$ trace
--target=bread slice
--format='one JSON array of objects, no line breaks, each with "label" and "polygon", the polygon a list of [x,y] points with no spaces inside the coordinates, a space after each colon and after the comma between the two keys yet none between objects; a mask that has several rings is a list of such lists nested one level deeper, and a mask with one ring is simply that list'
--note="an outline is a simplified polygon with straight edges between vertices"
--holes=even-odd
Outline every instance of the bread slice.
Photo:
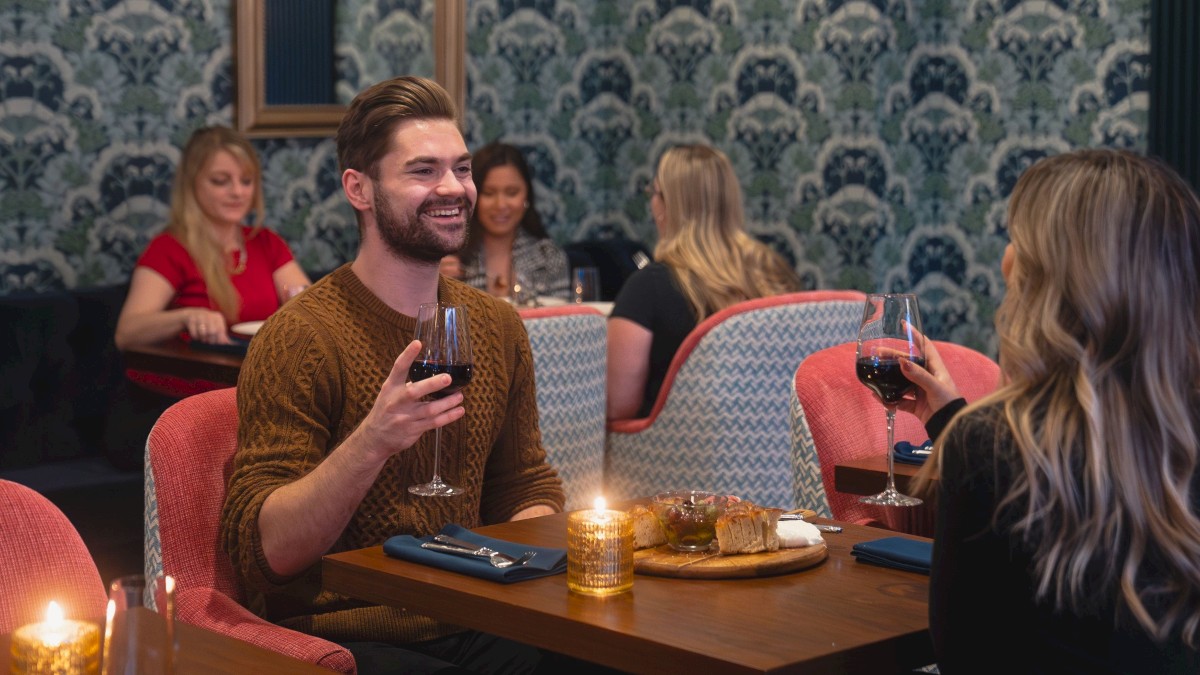
[{"label": "bread slice", "polygon": [[636,505],[626,513],[634,520],[634,549],[640,549],[654,547],[667,543],[665,534],[657,517],[650,509],[643,505]]},{"label": "bread slice", "polygon": [[722,554],[755,553],[778,550],[780,543],[776,529],[779,517],[782,513],[782,509],[769,509],[760,507],[748,501],[744,500],[738,503],[729,505],[716,522],[716,532],[719,549]]}]

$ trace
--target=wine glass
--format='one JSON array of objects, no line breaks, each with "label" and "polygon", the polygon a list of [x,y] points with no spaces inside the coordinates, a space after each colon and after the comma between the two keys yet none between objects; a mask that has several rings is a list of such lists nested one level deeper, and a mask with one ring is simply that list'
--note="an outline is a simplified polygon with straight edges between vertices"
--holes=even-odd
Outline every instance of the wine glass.
[{"label": "wine glass", "polygon": [[[451,383],[445,388],[431,394],[430,398],[442,398],[465,387],[471,381],[473,366],[467,311],[463,306],[434,303],[427,303],[419,305],[415,337],[421,344],[421,350],[409,369],[409,379],[415,382],[443,373],[451,375]],[[435,429],[435,448],[433,476],[429,483],[409,486],[408,491],[413,494],[424,496],[449,496],[461,494],[464,490],[444,482],[439,472],[441,426]]]},{"label": "wine glass", "polygon": [[868,504],[887,506],[915,506],[922,503],[921,499],[905,495],[896,490],[894,472],[894,422],[897,403],[908,393],[914,390],[915,385],[904,376],[900,367],[900,359],[908,359],[924,367],[925,361],[925,349],[917,297],[912,294],[869,294],[866,299],[863,318],[858,333],[856,356],[856,373],[859,380],[872,391],[885,407],[887,424],[887,483],[884,491],[874,495],[861,497],[859,501]]}]

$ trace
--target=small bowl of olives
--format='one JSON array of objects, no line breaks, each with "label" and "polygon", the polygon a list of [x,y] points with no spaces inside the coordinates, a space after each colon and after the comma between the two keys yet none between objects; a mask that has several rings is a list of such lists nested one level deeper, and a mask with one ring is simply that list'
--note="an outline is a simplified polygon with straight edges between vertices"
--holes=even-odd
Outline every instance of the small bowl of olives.
[{"label": "small bowl of olives", "polygon": [[674,550],[684,552],[708,551],[715,543],[717,518],[724,512],[727,501],[726,496],[710,492],[690,490],[676,490],[660,493],[654,496],[651,507],[664,531],[669,546]]}]

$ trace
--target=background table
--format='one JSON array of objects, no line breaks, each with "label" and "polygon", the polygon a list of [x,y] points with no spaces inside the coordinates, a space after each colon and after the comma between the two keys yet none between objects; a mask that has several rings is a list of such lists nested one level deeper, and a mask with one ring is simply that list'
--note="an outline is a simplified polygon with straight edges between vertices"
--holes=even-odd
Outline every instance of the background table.
[{"label": "background table", "polygon": [[[846,460],[834,465],[834,486],[837,491],[857,495],[871,495],[882,491],[886,485],[887,467],[887,458],[881,454],[863,458]],[[921,466],[894,461],[895,484],[900,492],[907,494],[911,478],[920,470]]]},{"label": "background table", "polygon": [[235,354],[194,348],[176,337],[166,341],[142,347],[132,348],[124,351],[125,365],[131,369],[165,374],[187,379],[199,379],[236,386],[244,356]]},{"label": "background table", "polygon": [[[565,574],[504,585],[388,557],[379,546],[325,556],[322,577],[326,589],[368,601],[407,608],[450,622],[631,672],[814,673],[894,673],[933,662],[928,627],[928,576],[858,563],[849,555],[852,544],[895,534],[883,530],[847,525],[843,534],[825,534],[830,557],[815,568],[773,577],[727,580],[689,580],[636,575],[632,592],[605,598],[583,596],[567,591]],[[480,528],[482,534],[535,545],[566,547],[566,514],[555,515]]]},{"label": "background table", "polygon": [[[249,643],[194,626],[176,622],[176,634],[179,647],[174,675],[243,675],[250,673],[254,675],[329,675],[331,671],[309,663],[258,647]],[[0,673],[9,673],[11,669],[11,635],[2,635],[0,639]],[[101,627],[101,637],[103,633],[103,622],[97,622]]]}]

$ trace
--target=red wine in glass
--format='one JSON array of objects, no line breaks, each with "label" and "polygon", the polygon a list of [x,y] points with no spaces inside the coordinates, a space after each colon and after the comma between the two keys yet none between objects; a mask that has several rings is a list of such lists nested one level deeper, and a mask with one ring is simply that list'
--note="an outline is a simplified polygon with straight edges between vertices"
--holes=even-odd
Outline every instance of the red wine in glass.
[{"label": "red wine in glass", "polygon": [[414,382],[426,379],[442,373],[451,375],[451,383],[446,387],[428,395],[432,398],[443,398],[462,389],[471,381],[473,364],[455,363],[450,364],[433,361],[415,361],[411,366],[409,372],[409,379]]},{"label": "red wine in glass", "polygon": [[887,482],[884,491],[874,495],[861,497],[859,502],[885,506],[915,506],[921,504],[923,500],[900,493],[895,487],[893,450],[894,444],[894,425],[897,403],[916,386],[905,377],[901,369],[901,359],[907,359],[921,366],[925,365],[925,350],[919,310],[916,296],[911,294],[869,294],[866,299],[863,318],[859,329],[855,365],[857,377],[862,384],[869,388],[885,407],[887,428],[887,442],[886,453],[888,468]]},{"label": "red wine in glass", "polygon": [[[898,358],[859,357],[856,361],[856,372],[858,379],[874,393],[885,406],[894,406],[907,394],[915,389],[915,385],[903,375]],[[925,358],[911,357],[910,361],[923,367],[925,363]]]}]

